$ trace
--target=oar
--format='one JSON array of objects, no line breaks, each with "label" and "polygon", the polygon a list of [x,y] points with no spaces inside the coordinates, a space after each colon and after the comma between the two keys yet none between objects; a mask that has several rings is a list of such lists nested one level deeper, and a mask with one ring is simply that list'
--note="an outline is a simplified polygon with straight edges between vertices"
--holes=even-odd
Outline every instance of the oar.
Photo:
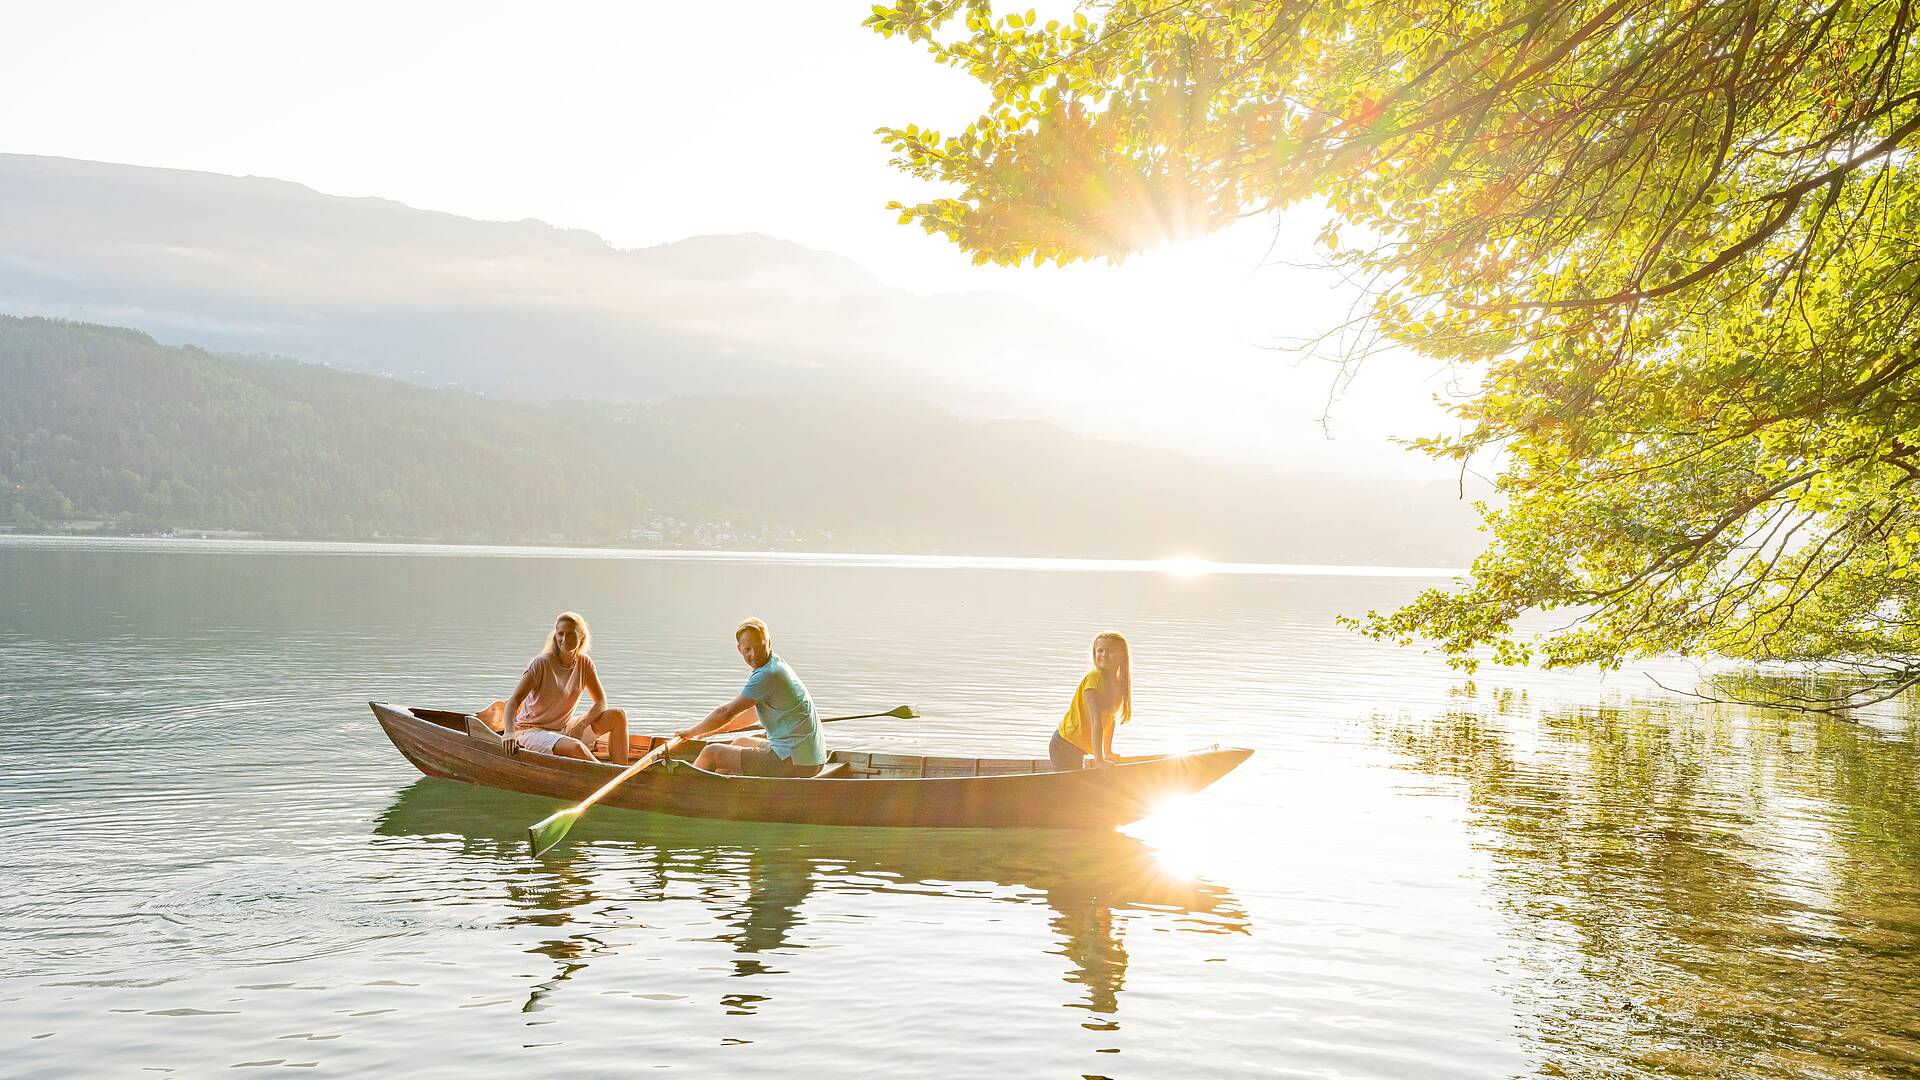
[{"label": "oar", "polygon": [[579,804],[556,812],[528,829],[528,834],[532,853],[536,858],[560,843],[586,810],[627,780],[652,765],[685,740],[675,736],[656,748],[628,767]]},{"label": "oar", "polygon": [[[891,717],[905,719],[918,718],[919,714],[913,705],[901,705],[887,711],[826,718],[820,719],[820,724],[877,717]],[[718,732],[713,734],[733,735],[760,729],[761,725],[756,723],[747,727]]]},{"label": "oar", "polygon": [[[559,844],[586,810],[622,783],[659,760],[675,747],[686,741],[676,735],[628,767],[578,805],[557,812],[531,827],[528,832],[532,853],[536,858]],[[918,714],[912,706],[902,705],[886,711],[822,719],[821,723],[885,716],[914,719]],[[754,729],[743,728],[727,734]]]}]

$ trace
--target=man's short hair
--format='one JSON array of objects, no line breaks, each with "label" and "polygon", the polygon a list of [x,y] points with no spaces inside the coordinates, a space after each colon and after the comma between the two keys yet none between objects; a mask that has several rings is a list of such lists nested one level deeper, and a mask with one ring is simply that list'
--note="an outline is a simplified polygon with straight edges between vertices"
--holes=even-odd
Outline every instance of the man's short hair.
[{"label": "man's short hair", "polygon": [[742,634],[751,631],[757,633],[762,643],[770,642],[770,635],[766,624],[758,618],[748,618],[741,622],[734,633],[737,642]]}]

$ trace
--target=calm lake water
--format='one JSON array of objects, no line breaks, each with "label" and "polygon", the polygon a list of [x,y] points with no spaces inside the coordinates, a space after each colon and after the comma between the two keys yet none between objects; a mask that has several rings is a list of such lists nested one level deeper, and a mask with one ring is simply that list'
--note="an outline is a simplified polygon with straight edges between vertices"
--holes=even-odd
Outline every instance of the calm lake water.
[{"label": "calm lake water", "polygon": [[[1854,724],[1675,699],[1642,675],[1484,670],[1471,685],[1430,658],[1357,639],[1332,618],[1394,604],[1430,582],[1407,577],[1127,572],[981,564],[686,558],[16,539],[0,542],[0,844],[0,1073],[52,1077],[301,1067],[342,1075],[636,1075],[1115,1076],[1920,1075],[1920,761],[1905,713]],[[1118,738],[1123,753],[1221,743],[1255,748],[1251,761],[1211,789],[1112,835],[757,827],[596,810],[553,858],[529,859],[523,831],[557,803],[420,777],[384,739],[367,699],[473,708],[507,692],[559,609],[586,613],[602,678],[644,731],[670,731],[736,693],[745,673],[729,636],[739,617],[758,614],[829,714],[919,704],[925,719],[851,722],[827,729],[838,747],[1038,757],[1101,629],[1125,631],[1134,643],[1137,718]],[[1667,686],[1692,688],[1695,670],[1677,663],[1652,672]]]}]

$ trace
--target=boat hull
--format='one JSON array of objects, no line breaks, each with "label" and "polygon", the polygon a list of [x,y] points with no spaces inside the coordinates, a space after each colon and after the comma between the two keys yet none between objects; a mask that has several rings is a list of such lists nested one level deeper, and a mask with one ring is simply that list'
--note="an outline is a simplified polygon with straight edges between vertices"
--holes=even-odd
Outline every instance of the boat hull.
[{"label": "boat hull", "polygon": [[[830,759],[848,766],[841,778],[770,778],[722,776],[678,762],[645,770],[618,787],[597,805],[699,818],[828,825],[953,828],[1108,828],[1143,818],[1165,800],[1201,790],[1249,758],[1251,749],[1218,748],[1132,760],[1106,768],[1067,772],[1044,771],[1045,762],[999,759],[912,758],[862,752],[835,752]],[[620,771],[618,766],[508,748],[489,733],[469,733],[464,714],[425,709],[413,710],[375,702],[369,706],[400,753],[425,774],[572,802],[583,800]],[[976,775],[897,775],[917,763],[928,774],[959,772],[970,762]]]}]

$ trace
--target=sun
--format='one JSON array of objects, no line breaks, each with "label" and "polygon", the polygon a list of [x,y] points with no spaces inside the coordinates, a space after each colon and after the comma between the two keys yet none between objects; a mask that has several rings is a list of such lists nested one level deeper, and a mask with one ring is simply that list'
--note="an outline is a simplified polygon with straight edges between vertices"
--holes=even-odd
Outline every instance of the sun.
[{"label": "sun", "polygon": [[1194,556],[1175,556],[1161,561],[1165,572],[1175,577],[1186,578],[1205,576],[1215,571],[1215,564],[1208,560]]}]

